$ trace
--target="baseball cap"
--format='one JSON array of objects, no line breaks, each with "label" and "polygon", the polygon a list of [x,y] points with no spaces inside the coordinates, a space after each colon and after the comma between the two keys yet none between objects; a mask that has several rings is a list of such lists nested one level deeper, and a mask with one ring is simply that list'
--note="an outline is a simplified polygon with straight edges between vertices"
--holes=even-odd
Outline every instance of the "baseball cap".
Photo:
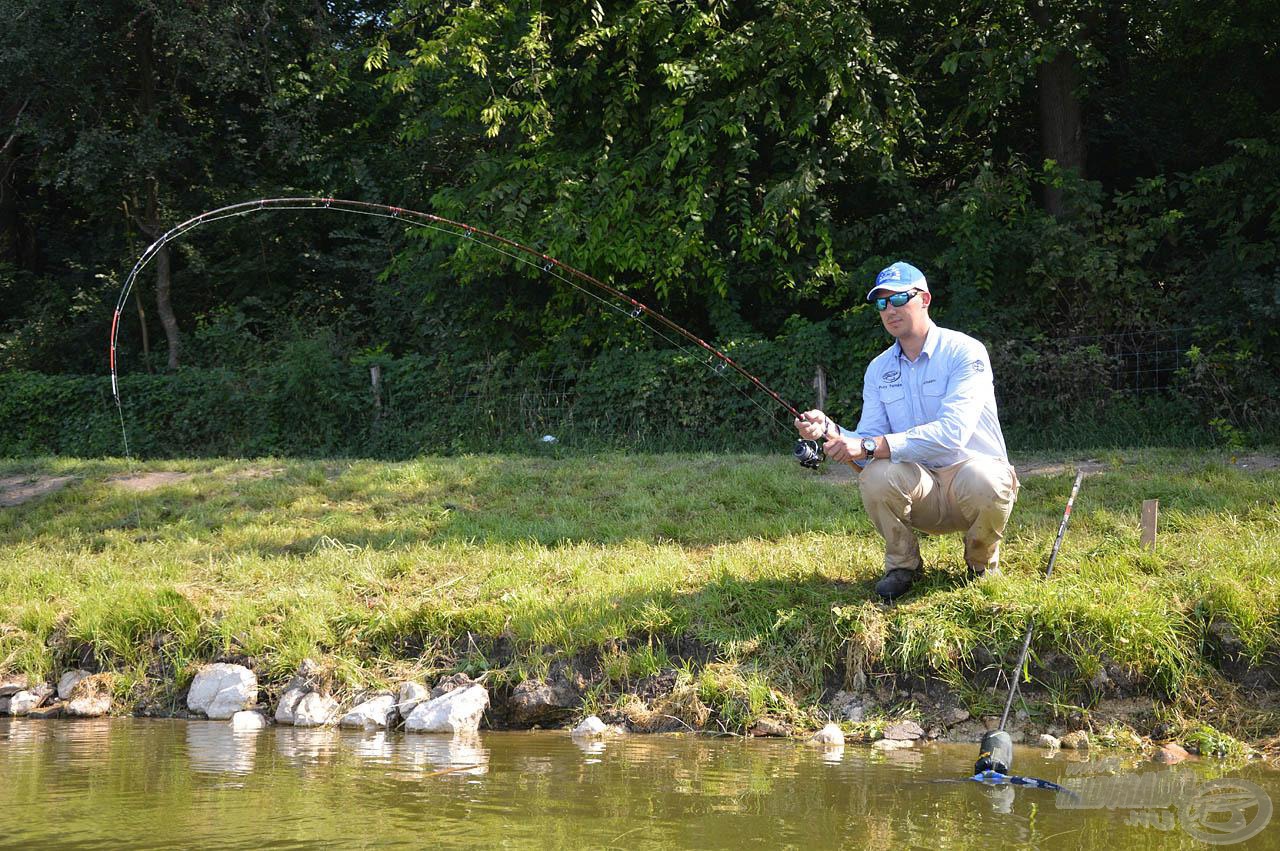
[{"label": "baseball cap", "polygon": [[878,274],[874,285],[867,295],[867,300],[872,301],[872,294],[879,290],[883,290],[892,293],[905,292],[912,289],[928,292],[929,290],[925,276],[920,270],[912,265],[902,261],[898,261],[887,267]]}]

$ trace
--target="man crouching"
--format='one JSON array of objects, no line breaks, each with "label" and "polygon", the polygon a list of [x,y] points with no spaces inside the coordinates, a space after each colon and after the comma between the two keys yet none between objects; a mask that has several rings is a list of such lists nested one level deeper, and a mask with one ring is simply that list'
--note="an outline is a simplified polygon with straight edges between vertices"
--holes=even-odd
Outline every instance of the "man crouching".
[{"label": "man crouching", "polygon": [[794,423],[803,438],[815,440],[825,437],[826,457],[839,462],[851,461],[861,469],[859,483],[865,510],[885,541],[885,576],[874,586],[877,594],[888,602],[908,592],[923,565],[915,529],[929,533],[964,532],[965,560],[971,577],[998,572],[999,546],[1020,485],[1008,458],[998,418],[990,360],[983,344],[964,334],[936,326],[927,314],[932,298],[924,275],[912,265],[900,261],[881,271],[867,298],[877,307],[883,325],[896,342],[871,362],[864,375],[862,416],[855,430],[842,429],[819,410],[810,410]]}]

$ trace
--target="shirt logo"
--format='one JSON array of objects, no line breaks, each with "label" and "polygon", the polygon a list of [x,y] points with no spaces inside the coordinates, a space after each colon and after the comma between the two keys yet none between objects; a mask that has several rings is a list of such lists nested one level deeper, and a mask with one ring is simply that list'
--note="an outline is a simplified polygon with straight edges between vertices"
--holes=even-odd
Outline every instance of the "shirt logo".
[{"label": "shirt logo", "polygon": [[891,369],[882,374],[882,380],[886,382],[893,382],[898,381],[901,376],[900,371]]},{"label": "shirt logo", "polygon": [[974,361],[972,365],[974,370],[980,373],[985,370],[985,366],[984,362],[979,359]]}]

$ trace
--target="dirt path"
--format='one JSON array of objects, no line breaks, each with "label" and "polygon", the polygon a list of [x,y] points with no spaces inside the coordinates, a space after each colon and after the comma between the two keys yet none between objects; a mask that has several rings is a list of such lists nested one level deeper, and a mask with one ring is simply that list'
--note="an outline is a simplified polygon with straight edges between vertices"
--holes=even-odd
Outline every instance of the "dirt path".
[{"label": "dirt path", "polygon": [[133,492],[148,492],[169,485],[184,482],[193,478],[193,474],[181,472],[163,471],[152,472],[117,476],[107,479],[108,483],[120,488]]},{"label": "dirt path", "polygon": [[75,480],[76,476],[18,476],[0,477],[0,507],[13,507],[52,493],[56,492]]}]

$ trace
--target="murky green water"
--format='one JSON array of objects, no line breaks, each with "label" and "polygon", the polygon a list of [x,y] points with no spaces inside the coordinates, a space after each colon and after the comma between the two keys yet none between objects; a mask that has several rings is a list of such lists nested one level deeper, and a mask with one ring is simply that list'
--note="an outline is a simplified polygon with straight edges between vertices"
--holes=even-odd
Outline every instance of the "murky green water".
[{"label": "murky green water", "polygon": [[[1231,840],[1262,825],[1280,796],[1280,774],[1257,765],[1231,769],[1207,763],[1166,768],[1111,757],[1082,761],[1073,755],[1019,749],[1018,771],[1064,783],[1080,791],[1078,800],[1045,791],[933,782],[966,776],[976,754],[973,746],[934,746],[884,753],[858,746],[827,752],[794,742],[641,736],[578,745],[564,733],[487,733],[472,742],[432,736],[272,729],[256,734],[234,734],[226,723],[119,720],[88,722],[0,720],[0,847],[112,848],[465,847],[560,848],[917,848],[1020,847],[1104,849],[1206,847],[1191,834]],[[1235,848],[1280,848],[1280,826],[1267,825]]]}]

